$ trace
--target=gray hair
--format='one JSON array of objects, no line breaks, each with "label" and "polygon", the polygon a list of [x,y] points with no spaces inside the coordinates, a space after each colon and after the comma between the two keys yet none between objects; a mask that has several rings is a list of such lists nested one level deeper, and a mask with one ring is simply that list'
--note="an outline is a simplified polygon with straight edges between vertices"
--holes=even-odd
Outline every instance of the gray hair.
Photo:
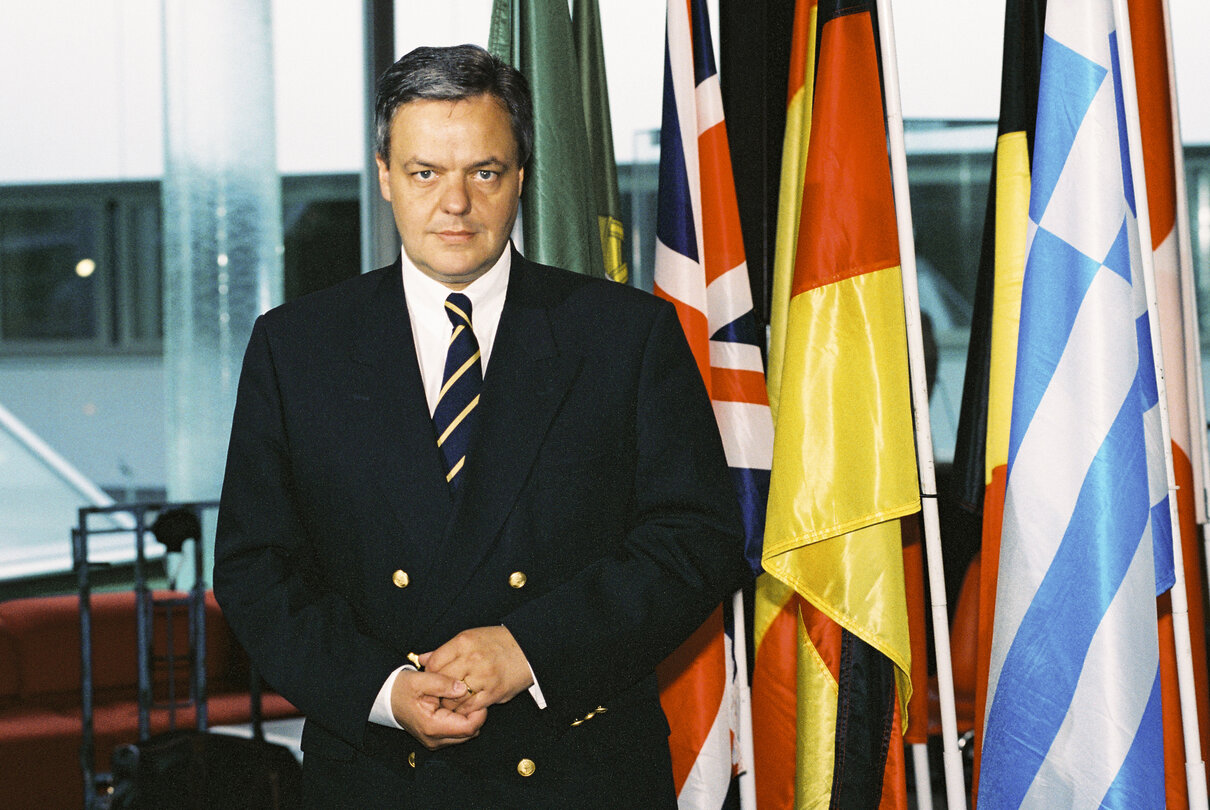
[{"label": "gray hair", "polygon": [[395,114],[402,105],[418,99],[456,101],[486,94],[495,98],[509,115],[520,166],[524,166],[532,152],[534,136],[533,109],[527,80],[518,70],[476,45],[465,44],[447,47],[419,47],[404,55],[378,78],[375,104],[376,122],[376,152],[389,161],[390,131]]}]

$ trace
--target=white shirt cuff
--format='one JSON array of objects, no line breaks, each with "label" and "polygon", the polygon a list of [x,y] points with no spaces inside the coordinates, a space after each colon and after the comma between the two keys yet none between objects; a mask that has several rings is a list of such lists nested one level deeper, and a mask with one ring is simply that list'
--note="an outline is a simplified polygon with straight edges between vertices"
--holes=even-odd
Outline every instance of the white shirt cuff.
[{"label": "white shirt cuff", "polygon": [[368,721],[381,725],[398,729],[403,729],[394,716],[391,705],[391,697],[394,683],[400,672],[405,669],[416,670],[411,664],[402,666],[390,673],[379,692],[371,709]]},{"label": "white shirt cuff", "polygon": [[[540,710],[545,709],[547,705],[543,694],[531,667],[530,668],[531,677],[534,683],[529,687],[528,691]],[[529,666],[527,660],[527,667]]]}]

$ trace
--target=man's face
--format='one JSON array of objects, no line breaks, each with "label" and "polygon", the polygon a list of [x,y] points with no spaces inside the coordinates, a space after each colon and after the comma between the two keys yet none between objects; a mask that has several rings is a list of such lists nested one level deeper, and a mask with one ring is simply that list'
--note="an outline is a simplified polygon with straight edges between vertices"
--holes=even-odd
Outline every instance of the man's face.
[{"label": "man's face", "polygon": [[509,116],[500,102],[491,96],[481,95],[457,101],[415,100],[399,107],[391,124],[389,166],[380,154],[377,159],[381,194],[390,202],[406,255],[422,272],[452,289],[460,289],[490,270],[505,249],[516,217],[523,178]]}]

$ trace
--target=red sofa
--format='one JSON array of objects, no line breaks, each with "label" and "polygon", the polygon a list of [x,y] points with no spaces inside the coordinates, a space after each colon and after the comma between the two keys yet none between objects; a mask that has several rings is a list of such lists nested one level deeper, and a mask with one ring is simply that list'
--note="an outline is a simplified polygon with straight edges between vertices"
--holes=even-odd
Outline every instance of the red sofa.
[{"label": "red sofa", "polygon": [[[78,597],[74,594],[0,601],[0,808],[7,810],[77,810],[83,807],[80,622]],[[138,740],[136,618],[133,592],[93,594],[91,601],[94,693],[95,771],[108,772],[111,751],[118,745]],[[248,722],[250,715],[248,662],[228,629],[211,594],[206,595],[206,662],[209,726]],[[165,671],[153,675],[156,702],[167,699],[171,680],[178,700],[188,695],[188,664],[182,664],[173,678]],[[266,690],[261,701],[264,719],[298,715],[298,711],[280,696]],[[187,616],[181,607],[172,621],[174,653],[181,657],[187,650]],[[158,613],[153,623],[156,636],[155,653],[164,653],[168,639],[168,624]],[[151,717],[152,734],[169,729],[169,710],[155,709]],[[176,727],[192,727],[196,724],[193,710],[176,710]]]}]

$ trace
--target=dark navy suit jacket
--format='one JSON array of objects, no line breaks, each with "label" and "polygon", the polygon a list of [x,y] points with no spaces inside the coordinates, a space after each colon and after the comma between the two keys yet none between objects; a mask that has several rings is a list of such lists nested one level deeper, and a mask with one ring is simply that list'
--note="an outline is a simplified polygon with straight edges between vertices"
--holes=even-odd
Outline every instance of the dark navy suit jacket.
[{"label": "dark navy suit jacket", "polygon": [[[653,670],[746,576],[740,518],[709,401],[672,306],[639,291],[532,263],[514,253],[508,292],[481,397],[480,433],[472,444],[457,501],[449,494],[419,373],[398,263],[274,309],[256,321],[242,370],[219,516],[214,585],[225,616],[267,680],[306,715],[303,774],[314,807],[673,807],[666,726]],[[525,653],[549,705],[541,711],[527,694],[490,708],[479,738],[430,753],[405,732],[368,723],[370,706],[389,673],[411,652],[432,650],[465,628],[505,624]],[[528,777],[517,769],[522,758],[534,763]]]}]

